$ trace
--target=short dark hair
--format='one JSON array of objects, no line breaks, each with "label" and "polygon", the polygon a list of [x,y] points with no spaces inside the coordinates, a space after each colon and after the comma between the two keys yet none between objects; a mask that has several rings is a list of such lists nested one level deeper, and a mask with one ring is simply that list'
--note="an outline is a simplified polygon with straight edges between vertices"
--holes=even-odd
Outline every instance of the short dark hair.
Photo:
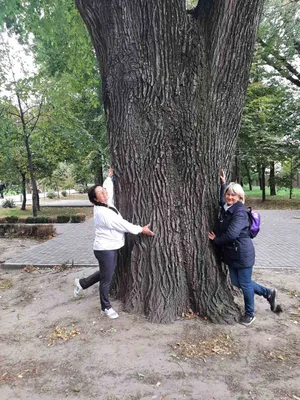
[{"label": "short dark hair", "polygon": [[101,187],[101,185],[97,184],[95,185],[90,188],[89,187],[88,194],[89,200],[92,204],[97,205],[98,205],[98,203],[96,199],[96,189],[97,187]]}]

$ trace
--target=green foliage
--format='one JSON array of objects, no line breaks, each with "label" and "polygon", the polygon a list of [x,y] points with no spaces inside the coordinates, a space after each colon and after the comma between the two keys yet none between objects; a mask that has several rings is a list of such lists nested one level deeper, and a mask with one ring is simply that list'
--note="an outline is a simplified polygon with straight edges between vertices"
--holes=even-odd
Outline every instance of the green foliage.
[{"label": "green foliage", "polygon": [[[47,2],[40,0],[33,0],[27,3],[4,0],[0,16],[0,23],[6,23],[10,30],[18,35],[19,41],[26,43],[30,35],[32,42],[31,48],[36,62],[39,66],[39,75],[33,79],[18,84],[22,90],[34,89],[36,93],[43,92],[45,109],[35,130],[30,134],[30,145],[32,149],[34,169],[38,180],[51,177],[58,163],[65,161],[74,163],[76,167],[71,177],[79,182],[90,182],[98,172],[103,163],[107,163],[107,144],[106,129],[100,97],[100,89],[101,85],[98,70],[98,66],[89,35],[72,0],[51,0]],[[9,172],[14,178],[21,162],[16,163],[13,156],[10,156]],[[23,147],[15,152],[19,157],[24,151],[24,143],[20,142],[19,146]],[[67,189],[73,186],[75,182],[70,181],[61,186]],[[22,164],[22,171],[27,172],[26,158]],[[16,143],[11,143],[12,150],[16,148]],[[0,171],[5,169],[1,167],[1,155],[0,158]],[[43,89],[35,89],[37,85]]]},{"label": "green foliage", "polygon": [[[38,216],[43,216],[52,218],[56,219],[57,215],[67,215],[71,216],[72,215],[84,213],[86,216],[91,217],[93,216],[93,207],[52,207],[42,206]],[[31,216],[31,210],[29,209],[25,211],[18,209],[20,208],[12,209],[6,209],[0,208],[0,216],[6,217],[11,215],[16,216],[21,219],[25,219],[27,216]],[[54,221],[48,221],[51,222],[56,222]]]},{"label": "green foliage", "polygon": [[72,215],[71,218],[71,223],[78,223],[82,222],[82,216],[77,214],[78,215]]},{"label": "green foliage", "polygon": [[81,222],[85,221],[86,217],[86,214],[82,213],[77,213],[76,216],[78,216],[80,218],[80,222]]},{"label": "green foliage", "polygon": [[18,217],[14,216],[7,216],[6,218],[6,222],[9,223],[17,223],[18,221]]},{"label": "green foliage", "polygon": [[68,223],[70,220],[70,216],[68,215],[60,215],[58,216],[57,217],[57,223]]},{"label": "green foliage", "polygon": [[63,197],[67,197],[67,191],[63,190],[62,189],[61,194]]},{"label": "green foliage", "polygon": [[51,191],[48,191],[47,193],[47,197],[50,199],[56,198],[56,196],[55,192]]},{"label": "green foliage", "polygon": [[26,237],[28,237],[40,239],[47,238],[55,236],[56,231],[54,226],[50,224],[42,226],[37,224],[28,225],[24,224],[7,224],[5,225],[0,225],[0,236]]},{"label": "green foliage", "polygon": [[[11,19],[11,11],[7,11],[11,29],[18,34],[21,40],[26,41],[33,35],[33,50],[36,61],[42,74],[52,81],[49,85],[52,89],[52,95],[50,103],[54,107],[54,111],[66,125],[68,121],[77,131],[81,131],[81,135],[72,135],[77,138],[78,152],[82,152],[82,142],[95,148],[101,147],[100,153],[106,153],[106,144],[101,142],[106,141],[106,129],[99,129],[99,117],[103,119],[103,112],[100,102],[100,89],[101,85],[96,57],[91,42],[90,37],[73,1],[69,0],[51,0],[47,2],[40,0],[33,0],[28,3],[10,6],[6,10],[13,10],[14,19]],[[87,157],[91,149],[84,152]],[[1,19],[5,21],[5,14]],[[104,134],[103,139],[99,138]],[[73,152],[73,157],[77,155]]]},{"label": "green foliage", "polygon": [[75,185],[74,188],[77,192],[81,194],[86,193],[88,193],[89,187],[85,185]]},{"label": "green foliage", "polygon": [[13,199],[5,199],[2,203],[2,207],[5,208],[14,208],[16,207],[15,203]]},{"label": "green foliage", "polygon": [[276,76],[285,78],[297,87],[300,87],[300,72],[299,68],[300,50],[300,30],[299,7],[299,1],[270,0],[266,0],[264,10],[260,25],[258,37],[258,50],[261,59],[264,64],[273,67],[269,74],[272,78]]}]

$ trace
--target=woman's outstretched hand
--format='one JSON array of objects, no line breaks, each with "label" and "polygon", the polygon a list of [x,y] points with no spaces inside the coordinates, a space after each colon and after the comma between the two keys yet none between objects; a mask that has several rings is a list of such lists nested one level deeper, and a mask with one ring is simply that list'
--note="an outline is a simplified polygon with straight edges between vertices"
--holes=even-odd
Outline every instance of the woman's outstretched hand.
[{"label": "woman's outstretched hand", "polygon": [[208,236],[210,240],[214,240],[216,236],[214,232],[209,232]]},{"label": "woman's outstretched hand", "polygon": [[221,184],[225,184],[226,182],[224,170],[221,169],[220,172],[220,182]]},{"label": "woman's outstretched hand", "polygon": [[154,236],[154,234],[149,228],[150,224],[147,225],[142,228],[142,234],[144,234],[148,236]]}]

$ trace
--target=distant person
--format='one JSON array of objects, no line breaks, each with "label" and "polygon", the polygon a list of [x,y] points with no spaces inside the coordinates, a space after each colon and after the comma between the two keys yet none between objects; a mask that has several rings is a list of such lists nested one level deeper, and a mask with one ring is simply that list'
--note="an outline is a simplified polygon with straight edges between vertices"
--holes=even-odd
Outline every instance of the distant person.
[{"label": "distant person", "polygon": [[118,250],[124,246],[125,240],[124,233],[128,232],[137,235],[141,233],[148,236],[153,236],[154,234],[149,228],[149,224],[142,227],[138,225],[134,225],[122,218],[121,214],[113,207],[109,205],[108,190],[101,186],[95,185],[89,189],[88,195],[90,202],[94,204],[94,219],[95,229],[94,252],[99,264],[99,270],[88,277],[80,279],[76,278],[75,281],[74,296],[77,298],[81,291],[86,289],[99,281],[101,313],[112,319],[118,318],[118,314],[111,306],[109,299],[109,294],[110,286],[116,265],[117,261]]},{"label": "distant person", "polygon": [[272,311],[276,311],[276,301],[277,293],[275,289],[269,289],[262,286],[252,280],[253,267],[255,260],[255,250],[251,239],[249,236],[249,228],[250,226],[247,211],[244,205],[245,199],[244,190],[239,184],[232,182],[226,187],[225,176],[222,170],[220,177],[221,185],[220,196],[221,216],[216,233],[212,232],[208,234],[209,239],[212,240],[215,245],[221,249],[222,257],[222,261],[228,265],[231,281],[234,286],[241,288],[244,297],[245,313],[240,322],[244,325],[248,326],[255,320],[254,309],[254,294],[265,297],[269,303]]},{"label": "distant person", "polygon": [[6,187],[7,186],[3,183],[0,183],[0,198],[4,199],[2,198],[4,198],[4,193],[3,193]]},{"label": "distant person", "polygon": [[107,177],[104,181],[103,184],[103,188],[107,189],[108,193],[108,197],[109,205],[115,206],[114,205],[114,178],[113,174],[114,172],[113,168],[109,168],[108,176]]}]

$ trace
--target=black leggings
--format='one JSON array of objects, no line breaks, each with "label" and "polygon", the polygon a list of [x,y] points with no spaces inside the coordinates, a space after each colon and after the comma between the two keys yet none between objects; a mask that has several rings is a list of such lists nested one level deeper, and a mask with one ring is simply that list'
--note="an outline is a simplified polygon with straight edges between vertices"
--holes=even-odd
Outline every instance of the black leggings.
[{"label": "black leggings", "polygon": [[110,286],[116,265],[117,259],[118,250],[106,250],[100,251],[94,250],[95,257],[97,258],[99,265],[99,271],[97,271],[88,277],[79,280],[80,285],[84,290],[96,283],[100,281],[99,287],[100,301],[102,310],[109,309],[112,307],[109,301],[109,294]]}]

